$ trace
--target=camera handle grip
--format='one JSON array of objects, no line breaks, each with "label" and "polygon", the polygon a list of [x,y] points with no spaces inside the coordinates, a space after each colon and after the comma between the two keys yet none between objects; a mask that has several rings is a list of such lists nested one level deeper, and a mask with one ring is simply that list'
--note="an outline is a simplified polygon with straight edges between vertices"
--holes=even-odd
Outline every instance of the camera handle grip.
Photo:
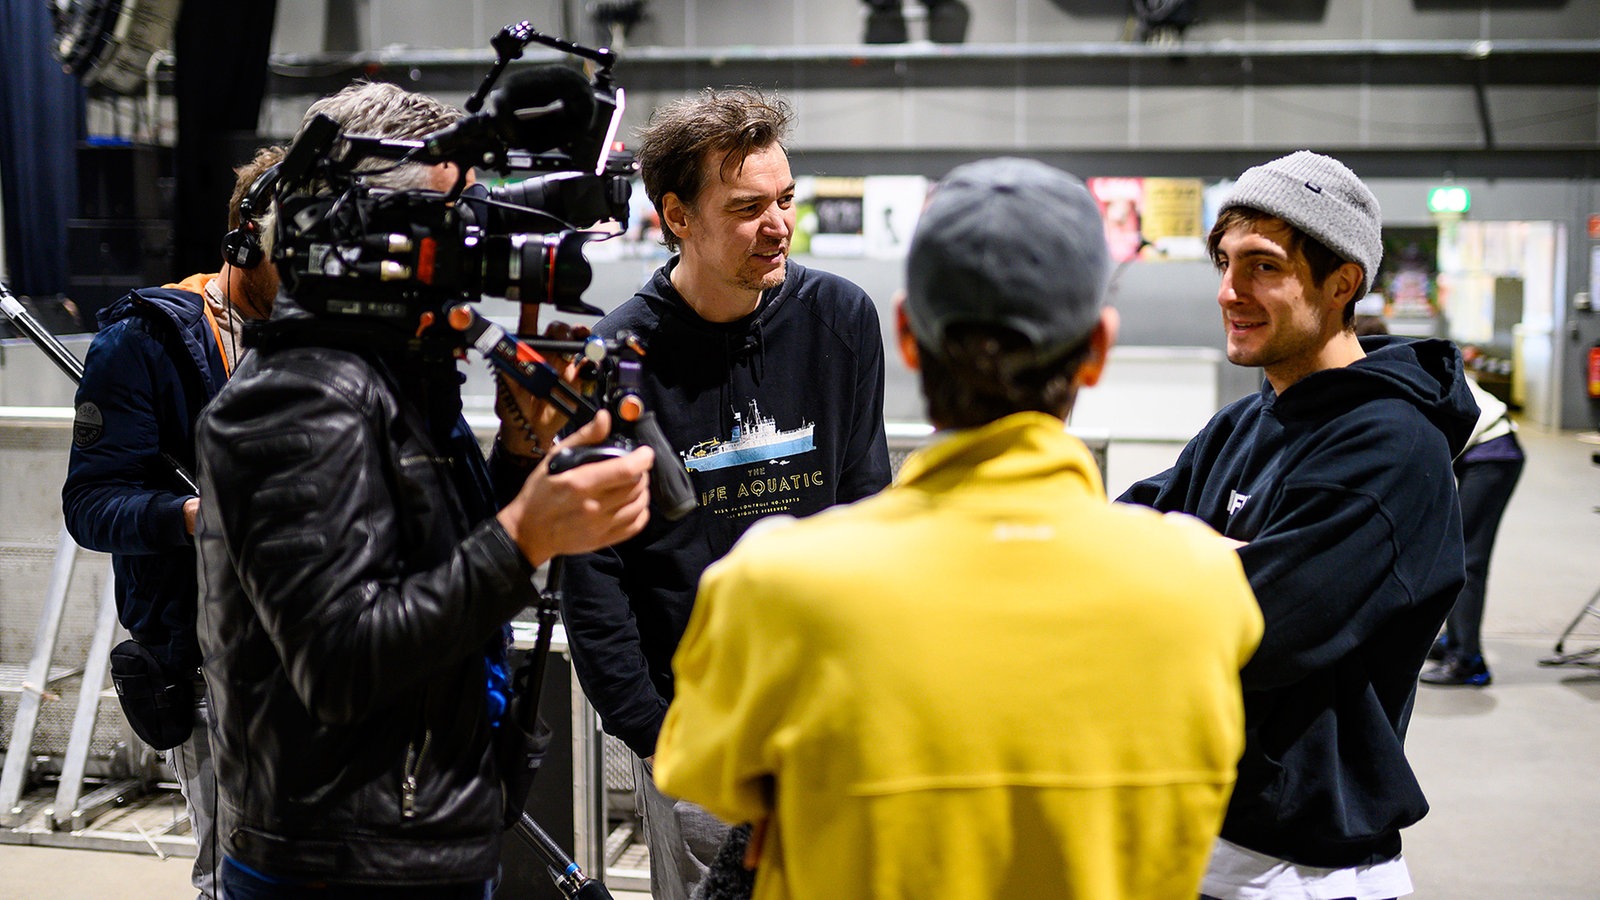
[{"label": "camera handle grip", "polygon": [[[651,446],[656,453],[651,473],[652,501],[657,511],[668,520],[677,521],[693,509],[697,502],[686,471],[676,463],[676,457],[650,412],[646,414],[640,420],[623,426],[631,431],[635,443]],[[628,452],[624,447],[613,444],[561,447],[549,458],[548,469],[551,474],[558,474],[584,464],[621,457]]]},{"label": "camera handle grip", "polygon": [[552,475],[573,469],[585,464],[623,457],[629,452],[621,446],[609,444],[602,445],[564,446],[549,457],[548,470]]},{"label": "camera handle grip", "polygon": [[580,426],[594,416],[594,407],[564,382],[542,355],[478,313],[470,304],[463,301],[446,310],[445,319],[449,326],[462,333],[466,343],[479,351],[493,368],[505,374],[534,396],[551,403],[566,417]]},{"label": "camera handle grip", "polygon": [[695,491],[687,472],[657,423],[653,412],[645,412],[632,426],[635,438],[656,452],[651,474],[653,494],[660,512],[666,519],[674,521],[681,519],[697,506]]},{"label": "camera handle grip", "polygon": [[[570,427],[580,427],[594,417],[594,406],[570,389],[529,343],[510,336],[501,327],[490,322],[465,302],[448,309],[445,321],[463,334],[467,343],[479,350],[494,368],[504,372],[535,395],[553,403],[568,417]],[[634,442],[648,445],[656,452],[652,470],[652,500],[658,512],[670,521],[681,519],[697,506],[695,491],[687,473],[655,419],[634,394],[631,402],[614,404],[612,430]],[[609,444],[589,447],[565,448],[550,458],[549,471],[554,474],[581,464],[624,455],[626,450]]]}]

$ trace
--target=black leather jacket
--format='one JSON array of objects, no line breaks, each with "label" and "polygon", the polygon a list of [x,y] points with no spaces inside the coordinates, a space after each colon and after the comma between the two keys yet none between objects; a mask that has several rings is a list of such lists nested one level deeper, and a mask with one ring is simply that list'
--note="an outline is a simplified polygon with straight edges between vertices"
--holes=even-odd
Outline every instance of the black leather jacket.
[{"label": "black leather jacket", "polygon": [[[485,472],[478,447],[449,448],[436,432],[431,438],[412,389],[415,359],[288,341],[252,352],[202,417],[198,433],[202,501],[199,534],[203,596],[198,627],[211,701],[224,852],[270,877],[368,884],[431,884],[488,879],[497,871],[505,792],[492,749],[485,652],[514,613],[535,600],[531,566],[494,517],[472,515],[492,507],[462,471]],[[284,326],[281,309],[264,333]],[[447,385],[459,409],[458,386]]]}]

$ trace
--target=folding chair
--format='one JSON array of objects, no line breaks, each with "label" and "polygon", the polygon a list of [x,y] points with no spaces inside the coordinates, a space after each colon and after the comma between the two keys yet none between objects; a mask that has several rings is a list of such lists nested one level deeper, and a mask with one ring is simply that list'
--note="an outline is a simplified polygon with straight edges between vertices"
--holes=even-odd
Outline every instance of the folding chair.
[{"label": "folding chair", "polygon": [[[1597,589],[1561,634],[1555,644],[1553,655],[1540,659],[1538,665],[1545,666],[1578,665],[1600,668],[1600,645],[1577,651],[1565,652],[1564,647],[1567,639],[1588,616],[1600,617],[1600,589]],[[1600,452],[1596,452],[1591,455],[1591,462],[1600,466]],[[1600,514],[1600,506],[1596,506],[1593,511]]]}]

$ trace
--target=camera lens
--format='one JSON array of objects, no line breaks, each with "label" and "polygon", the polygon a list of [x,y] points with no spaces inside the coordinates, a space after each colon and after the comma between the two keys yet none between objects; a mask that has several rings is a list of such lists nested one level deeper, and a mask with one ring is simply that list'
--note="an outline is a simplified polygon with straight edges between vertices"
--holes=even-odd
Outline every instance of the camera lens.
[{"label": "camera lens", "polygon": [[515,302],[552,304],[565,311],[587,312],[588,308],[580,298],[592,280],[592,270],[580,251],[587,238],[583,233],[564,231],[546,234],[487,235],[478,240],[482,263],[482,292],[494,296],[502,296]]}]

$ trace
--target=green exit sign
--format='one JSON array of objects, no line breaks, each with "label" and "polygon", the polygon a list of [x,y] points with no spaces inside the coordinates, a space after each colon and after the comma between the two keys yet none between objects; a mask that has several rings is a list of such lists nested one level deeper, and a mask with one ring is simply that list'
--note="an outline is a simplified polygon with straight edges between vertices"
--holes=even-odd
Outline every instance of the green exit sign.
[{"label": "green exit sign", "polygon": [[1470,191],[1466,187],[1454,186],[1442,186],[1429,189],[1427,197],[1427,205],[1430,213],[1443,213],[1464,214],[1470,209],[1471,201]]}]

